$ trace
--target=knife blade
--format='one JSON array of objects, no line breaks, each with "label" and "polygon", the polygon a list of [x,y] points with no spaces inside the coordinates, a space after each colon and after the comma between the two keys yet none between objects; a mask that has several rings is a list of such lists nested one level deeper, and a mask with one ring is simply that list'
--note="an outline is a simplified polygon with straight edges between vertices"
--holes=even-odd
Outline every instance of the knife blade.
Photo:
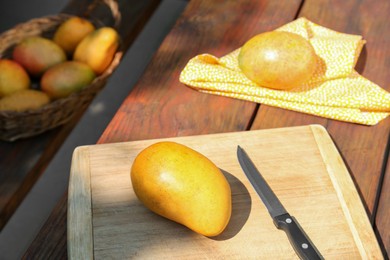
[{"label": "knife blade", "polygon": [[265,205],[268,211],[271,216],[276,227],[284,231],[287,235],[290,242],[299,258],[307,260],[318,259],[324,259],[320,253],[294,217],[289,214],[263,177],[242,147],[238,146],[237,149],[237,157],[242,169],[253,187]]}]

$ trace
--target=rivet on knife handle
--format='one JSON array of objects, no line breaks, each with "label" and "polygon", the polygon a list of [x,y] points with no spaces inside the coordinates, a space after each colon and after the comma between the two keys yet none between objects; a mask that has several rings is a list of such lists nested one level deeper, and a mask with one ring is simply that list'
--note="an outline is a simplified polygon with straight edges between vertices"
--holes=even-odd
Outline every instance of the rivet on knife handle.
[{"label": "rivet on knife handle", "polygon": [[285,209],[277,197],[244,150],[238,145],[237,152],[238,160],[244,172],[254,188],[267,208],[277,228],[282,229],[287,235],[295,251],[300,258],[305,260],[320,259],[324,259],[304,231],[295,218],[291,216]]},{"label": "rivet on knife handle", "polygon": [[313,243],[312,243],[307,235],[296,220],[296,219],[287,213],[282,215],[274,217],[274,223],[276,227],[285,231],[289,239],[289,240],[298,256],[302,259],[308,260],[317,259],[323,259],[323,258],[315,247]]}]

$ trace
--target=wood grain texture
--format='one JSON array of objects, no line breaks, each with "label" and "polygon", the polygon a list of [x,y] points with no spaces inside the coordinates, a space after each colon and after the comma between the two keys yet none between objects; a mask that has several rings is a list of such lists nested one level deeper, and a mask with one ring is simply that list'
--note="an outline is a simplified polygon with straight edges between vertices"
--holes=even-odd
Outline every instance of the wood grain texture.
[{"label": "wood grain texture", "polygon": [[[375,126],[366,126],[341,122],[267,106],[261,106],[251,129],[259,129],[317,123],[325,126],[340,150],[343,158],[352,175],[366,206],[367,212],[371,216],[377,197],[377,189],[383,172],[386,147],[389,143],[390,117]],[[313,1],[307,0],[304,4],[299,15],[323,26],[342,32],[362,35],[367,42],[366,46],[361,55],[356,68],[363,76],[376,83],[385,89],[390,90],[390,79],[388,75],[389,67],[390,52],[387,47],[390,43],[390,36],[386,30],[390,25],[390,21],[386,18],[390,12],[390,5],[388,1],[351,1]]]},{"label": "wood grain texture", "polygon": [[283,24],[293,19],[300,5],[300,1],[256,1],[249,0],[235,1],[215,1],[193,0],[188,5],[172,30],[162,43],[147,69],[139,81],[118,111],[99,141],[100,143],[147,139],[154,138],[246,130],[256,109],[256,104],[239,100],[199,93],[179,82],[179,74],[189,60],[198,54],[209,53],[218,56],[223,56],[239,47],[249,38],[258,33]]},{"label": "wood grain texture", "polygon": [[[375,259],[381,257],[372,252],[379,252],[378,243],[370,244],[371,239],[376,239],[371,232],[366,232],[366,230],[361,227],[369,223],[368,218],[363,217],[365,210],[363,204],[359,202],[359,206],[353,207],[349,207],[358,201],[362,200],[356,189],[356,187],[337,149],[332,140],[326,131],[325,128],[317,126],[311,126],[314,136],[323,159],[326,165],[331,167],[327,169],[329,175],[333,182],[334,187],[340,198],[340,203],[345,215],[345,217],[350,225],[351,230],[363,259]],[[346,174],[338,174],[343,171]]]},{"label": "wood grain texture", "polygon": [[[69,195],[69,210],[68,233],[89,239],[90,234],[85,234],[85,230],[73,226],[93,226],[93,252],[86,252],[81,250],[91,250],[83,244],[73,242],[73,238],[69,238],[68,243],[70,251],[79,251],[70,259],[85,259],[83,254],[93,253],[94,259],[130,259],[135,257],[145,259],[219,259],[224,258],[297,259],[285,233],[276,229],[267,211],[245,176],[238,163],[236,155],[237,144],[245,149],[289,212],[297,218],[316,246],[326,259],[356,258],[369,259],[381,259],[382,255],[364,208],[353,182],[335,146],[324,128],[320,126],[304,126],[300,127],[194,136],[79,147],[76,151],[73,159]],[[135,157],[141,150],[154,143],[163,140],[174,141],[188,146],[200,152],[216,164],[224,173],[230,184],[232,191],[232,217],[225,231],[217,237],[209,238],[197,234],[178,224],[158,216],[145,208],[137,199],[132,188],[130,178],[130,168]],[[92,219],[84,218],[86,207],[79,201],[89,201],[92,195]]]},{"label": "wood grain texture", "polygon": [[379,241],[382,247],[384,252],[387,252],[387,257],[389,257],[390,247],[390,217],[389,219],[390,213],[390,206],[389,208],[390,202],[390,156],[388,152],[386,172],[384,178],[383,185],[381,188],[381,193],[379,198],[379,202],[377,210],[376,215],[375,229],[380,239]]},{"label": "wood grain texture", "polygon": [[68,255],[70,259],[92,259],[93,241],[92,214],[92,208],[91,210],[92,201],[90,169],[90,164],[89,151],[84,147],[80,147],[75,149],[72,159],[71,173],[75,173],[70,175],[70,183],[68,191],[70,195],[68,202],[68,230],[67,234],[69,247]]}]

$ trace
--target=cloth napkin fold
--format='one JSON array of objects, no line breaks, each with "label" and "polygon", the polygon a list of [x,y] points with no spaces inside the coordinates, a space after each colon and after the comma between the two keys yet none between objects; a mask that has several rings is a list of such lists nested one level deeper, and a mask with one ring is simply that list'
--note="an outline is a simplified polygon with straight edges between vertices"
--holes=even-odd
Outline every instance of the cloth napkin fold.
[{"label": "cloth napkin fold", "polygon": [[180,74],[180,82],[201,92],[242,99],[277,107],[324,117],[337,120],[368,125],[374,125],[390,115],[390,93],[357,73],[354,69],[362,48],[365,43],[361,36],[340,33],[318,25],[304,18],[300,18],[277,29],[281,31],[286,31],[298,34],[309,40],[319,57],[316,71],[311,79],[301,86],[288,90],[276,90],[259,86],[247,78],[240,70],[237,59],[240,48],[220,58],[207,54],[198,55],[190,60]]}]

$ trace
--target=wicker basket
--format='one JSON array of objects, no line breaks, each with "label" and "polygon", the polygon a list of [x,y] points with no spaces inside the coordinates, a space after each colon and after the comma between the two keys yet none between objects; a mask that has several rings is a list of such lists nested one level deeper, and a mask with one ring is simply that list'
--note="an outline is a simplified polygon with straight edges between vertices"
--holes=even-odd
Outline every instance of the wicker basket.
[{"label": "wicker basket", "polygon": [[[122,52],[121,47],[119,47],[110,65],[102,74],[95,78],[91,84],[79,92],[72,94],[66,98],[56,100],[38,109],[30,110],[21,112],[9,111],[0,111],[0,140],[9,141],[13,141],[22,138],[34,136],[66,123],[70,121],[76,114],[85,109],[95,96],[104,86],[108,78],[119,64],[122,56]],[[71,16],[66,14],[59,14],[57,15],[33,19],[25,23],[20,24],[0,35],[0,58],[10,58],[13,47],[19,42],[26,37],[40,35],[46,37],[51,37],[60,24]],[[116,23],[121,18],[117,8],[116,2],[105,0],[104,3],[108,4]],[[103,26],[102,24],[98,25],[96,21],[92,21],[97,28]]]}]

